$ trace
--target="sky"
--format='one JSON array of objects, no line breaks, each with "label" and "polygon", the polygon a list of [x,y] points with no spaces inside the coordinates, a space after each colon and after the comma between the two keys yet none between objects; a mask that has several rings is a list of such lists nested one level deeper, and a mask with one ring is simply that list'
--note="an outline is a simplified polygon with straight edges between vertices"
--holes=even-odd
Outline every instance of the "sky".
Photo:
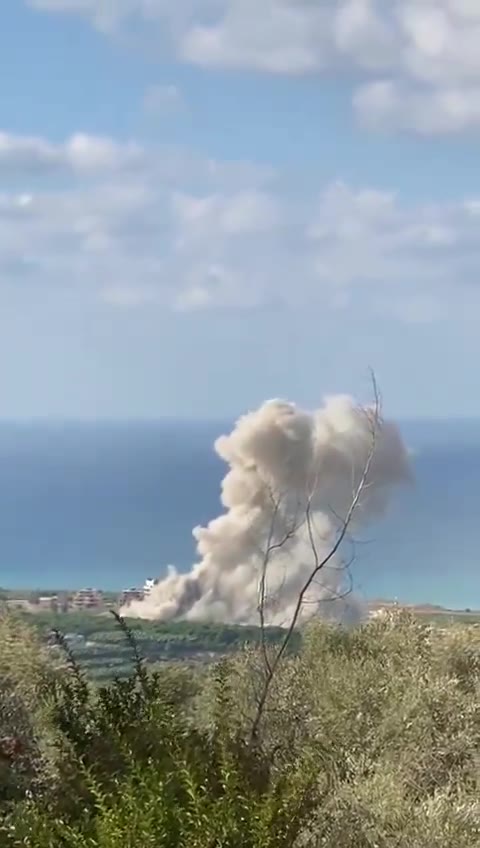
[{"label": "sky", "polygon": [[3,0],[0,45],[0,418],[215,418],[240,413],[267,398],[283,397],[312,408],[327,394],[345,392],[368,398],[370,367],[375,370],[387,412],[399,418],[480,416],[477,373],[480,350],[480,3],[476,0],[147,0]]}]

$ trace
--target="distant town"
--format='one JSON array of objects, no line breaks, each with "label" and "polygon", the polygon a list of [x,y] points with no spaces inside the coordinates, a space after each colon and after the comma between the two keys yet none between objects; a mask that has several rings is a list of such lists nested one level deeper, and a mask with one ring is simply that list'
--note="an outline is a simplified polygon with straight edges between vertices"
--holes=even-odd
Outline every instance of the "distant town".
[{"label": "distant town", "polygon": [[[89,587],[76,590],[60,590],[48,594],[33,590],[20,591],[0,589],[0,602],[5,608],[33,614],[38,613],[56,613],[61,614],[85,612],[95,614],[107,613],[112,610],[118,610],[134,601],[141,601],[148,597],[159,581],[148,577],[142,587],[130,587],[117,592],[107,591]],[[409,609],[424,617],[433,618],[451,616],[479,620],[480,614],[479,609],[449,609],[435,604],[409,604],[398,600],[372,599],[368,601],[369,618],[373,618],[390,609],[398,608]]]},{"label": "distant town", "polygon": [[[148,598],[158,581],[148,578],[142,587],[133,587],[114,592],[90,587],[77,590],[60,590],[56,591],[0,589],[0,609],[12,611],[19,617],[32,623],[49,649],[58,650],[56,632],[62,633],[78,664],[92,682],[100,683],[117,677],[124,678],[131,674],[133,666],[131,647],[110,613],[117,612],[130,602]],[[266,637],[269,644],[276,644],[284,638],[284,631],[278,627],[268,627],[265,633],[257,624],[239,625],[200,621],[155,621],[136,619],[131,625],[139,653],[151,668],[166,663],[179,662],[196,665],[217,661],[246,645],[260,645]],[[395,600],[370,600],[368,613],[370,620],[385,615],[389,610],[407,608],[437,629],[447,632],[452,625],[480,627],[480,613],[469,610],[455,611],[432,605],[416,606],[403,604]],[[296,650],[302,635],[297,632],[292,647]]]},{"label": "distant town", "polygon": [[151,592],[157,581],[149,577],[145,582],[143,587],[133,587],[125,589],[118,593],[104,591],[89,587],[74,591],[61,591],[50,594],[42,594],[38,592],[18,592],[16,597],[12,593],[3,591],[4,596],[3,601],[7,609],[16,610],[31,613],[44,612],[63,613],[88,612],[99,613],[120,608],[132,602],[145,599]]}]

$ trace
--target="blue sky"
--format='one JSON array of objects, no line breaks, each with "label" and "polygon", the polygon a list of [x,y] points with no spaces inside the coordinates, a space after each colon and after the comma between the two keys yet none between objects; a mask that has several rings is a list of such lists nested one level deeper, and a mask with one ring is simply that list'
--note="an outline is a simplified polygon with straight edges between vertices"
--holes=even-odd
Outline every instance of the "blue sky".
[{"label": "blue sky", "polygon": [[368,394],[368,367],[376,370],[388,412],[398,417],[480,416],[477,368],[480,351],[480,167],[480,4],[473,0],[262,0],[47,0],[7,0],[0,32],[0,103],[0,336],[2,417],[216,417],[234,414],[276,395],[313,407],[332,391]]}]

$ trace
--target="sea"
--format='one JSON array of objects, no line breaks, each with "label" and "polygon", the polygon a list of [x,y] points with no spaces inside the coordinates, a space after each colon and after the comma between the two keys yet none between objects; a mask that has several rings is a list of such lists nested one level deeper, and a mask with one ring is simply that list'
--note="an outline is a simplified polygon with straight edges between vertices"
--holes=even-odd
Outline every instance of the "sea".
[{"label": "sea", "polygon": [[[12,589],[53,589],[93,587],[112,591],[143,584],[145,578],[161,576],[169,563],[181,570],[188,570],[196,556],[192,527],[203,525],[221,512],[220,485],[226,469],[213,450],[214,439],[231,428],[229,422],[193,422],[166,421],[81,423],[40,422],[0,423],[0,586]],[[406,421],[400,426],[412,456],[415,483],[396,494],[385,518],[379,524],[368,528],[355,545],[355,559],[351,567],[354,585],[367,599],[386,598],[412,603],[441,605],[454,609],[480,609],[480,421]]]}]

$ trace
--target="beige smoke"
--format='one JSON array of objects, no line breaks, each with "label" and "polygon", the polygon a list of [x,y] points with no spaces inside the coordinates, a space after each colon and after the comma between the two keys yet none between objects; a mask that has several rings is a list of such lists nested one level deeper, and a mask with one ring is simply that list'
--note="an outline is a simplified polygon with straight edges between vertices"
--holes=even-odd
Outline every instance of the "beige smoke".
[{"label": "beige smoke", "polygon": [[[259,586],[265,563],[265,552],[269,546],[279,545],[268,557],[265,586],[265,619],[268,624],[288,624],[300,591],[314,566],[314,553],[305,518],[308,503],[317,556],[321,559],[331,551],[361,481],[372,449],[372,423],[375,417],[375,443],[367,478],[350,529],[378,516],[384,510],[391,488],[409,478],[408,457],[395,424],[376,420],[375,410],[358,406],[347,396],[328,398],[322,408],[314,413],[302,411],[292,404],[277,400],[266,402],[259,409],[240,418],[230,435],[220,437],[215,444],[216,452],[230,466],[222,484],[222,501],[225,512],[205,526],[194,529],[199,559],[188,574],[179,574],[172,566],[143,601],[134,602],[122,610],[123,615],[159,620],[184,619],[244,623],[258,622]],[[343,616],[358,612],[355,599],[345,600],[348,573],[340,549],[317,576],[309,589],[300,615],[304,619],[318,612]]]}]

